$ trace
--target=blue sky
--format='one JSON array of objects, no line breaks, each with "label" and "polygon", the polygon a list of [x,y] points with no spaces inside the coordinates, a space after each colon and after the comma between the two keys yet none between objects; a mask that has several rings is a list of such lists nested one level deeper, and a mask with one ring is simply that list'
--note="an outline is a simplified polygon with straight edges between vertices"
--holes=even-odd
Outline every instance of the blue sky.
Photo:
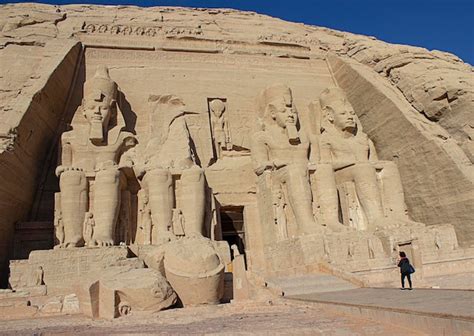
[{"label": "blue sky", "polygon": [[[455,54],[470,64],[474,64],[474,0],[322,0],[264,0],[200,0],[149,1],[105,0],[83,0],[81,1],[37,1],[42,3],[61,4],[79,3],[104,4],[118,4],[122,5],[131,4],[141,6],[177,6],[200,7],[221,7],[253,11],[295,22],[301,22],[356,33],[373,36],[388,42],[413,45],[433,49],[447,51]],[[23,2],[21,1],[6,1],[0,0],[1,3]]]}]

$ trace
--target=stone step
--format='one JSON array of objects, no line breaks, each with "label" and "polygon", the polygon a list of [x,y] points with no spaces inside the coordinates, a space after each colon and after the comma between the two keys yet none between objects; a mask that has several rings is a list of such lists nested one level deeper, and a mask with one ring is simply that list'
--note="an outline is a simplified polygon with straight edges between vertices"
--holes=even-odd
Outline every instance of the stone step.
[{"label": "stone step", "polygon": [[357,288],[358,287],[348,281],[344,280],[332,275],[322,273],[314,274],[298,276],[280,277],[267,278],[267,282],[273,285],[280,287],[285,294],[285,296],[299,295],[303,294],[314,293],[328,292],[346,290]]},{"label": "stone step", "polygon": [[289,298],[315,304],[322,309],[329,310],[343,314],[382,321],[400,326],[409,325],[411,329],[431,335],[471,335],[474,327],[474,312],[471,305],[474,300],[474,291],[463,290],[424,289],[416,288],[412,291],[401,291],[396,288],[359,288],[342,292],[322,293],[314,293],[303,295],[295,295]]}]

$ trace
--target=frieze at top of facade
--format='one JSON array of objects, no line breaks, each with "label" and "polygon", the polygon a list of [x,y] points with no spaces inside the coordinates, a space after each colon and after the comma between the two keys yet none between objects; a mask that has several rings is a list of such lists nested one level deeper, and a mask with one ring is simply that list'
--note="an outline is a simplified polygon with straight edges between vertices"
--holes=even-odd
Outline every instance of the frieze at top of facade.
[{"label": "frieze at top of facade", "polygon": [[96,23],[84,22],[81,28],[81,32],[88,34],[118,35],[127,36],[149,37],[164,36],[166,37],[171,36],[199,36],[203,35],[203,31],[200,26],[193,27],[187,26],[169,26],[159,25],[155,26],[139,25]]},{"label": "frieze at top of facade", "polygon": [[270,34],[266,35],[260,35],[257,40],[262,43],[269,43],[286,44],[297,45],[308,46],[316,44],[319,44],[319,40],[308,36],[297,35],[293,34]]}]

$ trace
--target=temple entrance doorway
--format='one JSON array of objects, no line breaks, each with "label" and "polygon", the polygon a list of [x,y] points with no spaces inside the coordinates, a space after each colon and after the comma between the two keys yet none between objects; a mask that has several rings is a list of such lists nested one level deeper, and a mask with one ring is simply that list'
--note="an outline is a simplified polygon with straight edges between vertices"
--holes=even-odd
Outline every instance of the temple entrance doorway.
[{"label": "temple entrance doorway", "polygon": [[[220,218],[222,233],[222,239],[228,242],[229,246],[236,245],[240,253],[245,255],[245,234],[243,214],[243,207],[220,207]],[[233,260],[233,251],[231,251],[232,257]]]}]

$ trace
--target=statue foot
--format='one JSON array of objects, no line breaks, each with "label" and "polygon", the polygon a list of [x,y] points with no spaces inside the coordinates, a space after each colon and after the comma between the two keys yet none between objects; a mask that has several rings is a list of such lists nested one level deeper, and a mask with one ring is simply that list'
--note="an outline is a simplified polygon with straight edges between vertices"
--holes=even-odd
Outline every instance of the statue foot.
[{"label": "statue foot", "polygon": [[76,237],[74,237],[66,242],[65,242],[62,244],[61,245],[62,248],[69,248],[80,247],[84,246],[84,241],[81,235]]},{"label": "statue foot", "polygon": [[185,236],[189,238],[203,238],[203,235],[201,233],[197,232],[189,232],[191,233],[187,233]]},{"label": "statue foot", "polygon": [[85,243],[85,246],[88,247],[95,247],[97,246],[97,242],[94,238],[93,240],[91,240]]},{"label": "statue foot", "polygon": [[166,244],[167,243],[171,241],[176,239],[176,237],[172,232],[168,231],[162,231],[164,232],[159,232],[157,235],[157,242],[153,241],[153,244],[160,245]]},{"label": "statue foot", "polygon": [[99,239],[95,239],[95,246],[104,247],[113,246],[114,244],[114,243],[113,239],[105,239],[97,238]]}]

